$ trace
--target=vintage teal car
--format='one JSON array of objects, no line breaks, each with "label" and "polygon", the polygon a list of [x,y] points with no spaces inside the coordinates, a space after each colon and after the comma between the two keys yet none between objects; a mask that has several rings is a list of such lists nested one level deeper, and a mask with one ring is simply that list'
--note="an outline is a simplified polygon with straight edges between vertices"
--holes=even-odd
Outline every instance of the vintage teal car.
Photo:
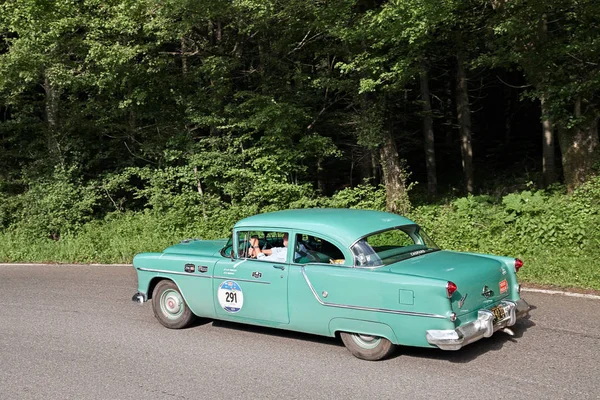
[{"label": "vintage teal car", "polygon": [[132,299],[141,304],[151,299],[154,313],[159,322],[167,328],[186,328],[196,316],[331,336],[339,335],[350,352],[358,358],[376,360],[387,357],[397,345],[428,347],[454,350],[513,325],[530,311],[528,304],[521,297],[516,274],[523,262],[514,258],[440,250],[417,224],[402,216],[378,211],[339,209],[297,209],[262,214],[243,219],[234,226],[232,238],[220,240],[185,240],[158,253],[143,253],[135,256],[133,264],[138,276],[138,291]]}]

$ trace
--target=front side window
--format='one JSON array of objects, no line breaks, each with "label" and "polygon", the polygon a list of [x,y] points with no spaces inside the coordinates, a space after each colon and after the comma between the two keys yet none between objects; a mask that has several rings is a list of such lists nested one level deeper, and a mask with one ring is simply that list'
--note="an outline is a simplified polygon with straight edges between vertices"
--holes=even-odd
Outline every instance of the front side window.
[{"label": "front side window", "polygon": [[386,231],[374,233],[363,238],[356,242],[352,247],[352,251],[355,257],[355,266],[364,267],[373,267],[387,265],[410,258],[434,251],[439,250],[439,247],[416,225],[411,225],[394,228]]},{"label": "front side window", "polygon": [[255,259],[265,261],[279,262],[286,263],[287,259],[288,233],[277,231],[242,231],[237,232],[238,248],[238,258]]}]

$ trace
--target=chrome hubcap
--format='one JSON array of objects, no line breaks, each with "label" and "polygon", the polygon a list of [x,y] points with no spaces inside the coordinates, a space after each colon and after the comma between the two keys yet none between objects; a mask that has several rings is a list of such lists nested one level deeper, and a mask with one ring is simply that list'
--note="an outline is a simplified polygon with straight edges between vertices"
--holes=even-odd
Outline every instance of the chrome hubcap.
[{"label": "chrome hubcap", "polygon": [[376,347],[380,344],[382,338],[375,336],[360,334],[355,334],[351,337],[353,337],[354,342],[364,349],[372,349]]},{"label": "chrome hubcap", "polygon": [[183,300],[180,294],[174,290],[170,289],[164,291],[161,296],[160,302],[161,310],[165,316],[170,319],[175,319],[182,314],[184,309],[183,304]]}]

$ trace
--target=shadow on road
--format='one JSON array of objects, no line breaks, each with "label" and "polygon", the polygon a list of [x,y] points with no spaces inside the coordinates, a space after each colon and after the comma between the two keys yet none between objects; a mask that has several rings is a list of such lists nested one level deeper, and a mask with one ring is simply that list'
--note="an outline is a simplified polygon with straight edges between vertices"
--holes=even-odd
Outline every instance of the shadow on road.
[{"label": "shadow on road", "polygon": [[220,320],[214,320],[212,323],[214,327],[222,328],[255,333],[265,335],[294,339],[318,343],[322,343],[340,346],[344,346],[338,338],[335,338],[322,336],[299,332],[266,327],[264,327]]},{"label": "shadow on road", "polygon": [[[528,316],[516,322],[514,326],[510,327],[513,335],[498,331],[492,337],[483,339],[468,345],[458,351],[446,351],[438,349],[430,348],[409,347],[401,346],[390,359],[394,359],[398,357],[405,356],[446,360],[453,363],[465,363],[475,359],[481,355],[493,351],[498,351],[508,342],[517,342],[529,328],[536,325]],[[304,333],[251,325],[227,321],[200,319],[192,326],[200,326],[211,323],[214,327],[256,333],[257,334],[274,336],[343,347],[341,340],[337,337],[333,338]],[[530,312],[537,308],[532,305]]]},{"label": "shadow on road", "polygon": [[407,356],[445,360],[454,363],[466,363],[473,360],[486,353],[501,350],[506,342],[512,342],[517,343],[518,341],[529,328],[535,326],[535,323],[531,320],[529,316],[518,321],[514,326],[510,327],[513,335],[498,331],[489,338],[484,338],[476,342],[472,343],[457,351],[446,351],[438,349],[410,347],[402,347],[397,356]]}]

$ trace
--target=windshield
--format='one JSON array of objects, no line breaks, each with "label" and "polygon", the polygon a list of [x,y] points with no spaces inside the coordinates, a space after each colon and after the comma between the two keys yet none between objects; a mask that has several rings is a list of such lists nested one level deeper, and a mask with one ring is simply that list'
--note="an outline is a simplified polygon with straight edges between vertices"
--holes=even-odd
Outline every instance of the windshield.
[{"label": "windshield", "polygon": [[374,233],[361,239],[354,244],[351,249],[355,256],[355,266],[364,267],[370,267],[387,265],[410,258],[440,249],[417,225],[411,225],[394,228],[386,231]]}]

